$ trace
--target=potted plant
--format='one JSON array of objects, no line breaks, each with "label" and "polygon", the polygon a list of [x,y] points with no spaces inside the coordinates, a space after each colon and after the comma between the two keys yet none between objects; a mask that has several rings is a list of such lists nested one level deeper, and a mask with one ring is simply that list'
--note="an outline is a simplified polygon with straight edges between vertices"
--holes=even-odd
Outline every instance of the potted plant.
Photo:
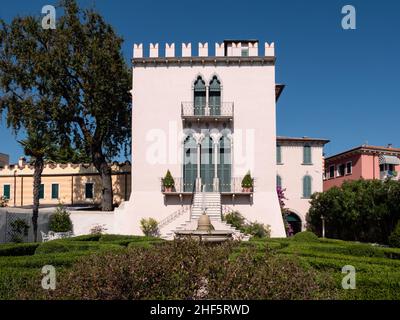
[{"label": "potted plant", "polygon": [[172,192],[175,183],[173,178],[169,170],[168,170],[164,178],[163,177],[163,182],[164,192]]},{"label": "potted plant", "polygon": [[242,181],[242,191],[247,193],[252,192],[253,186],[253,177],[252,179],[251,175],[249,171],[244,177]]}]

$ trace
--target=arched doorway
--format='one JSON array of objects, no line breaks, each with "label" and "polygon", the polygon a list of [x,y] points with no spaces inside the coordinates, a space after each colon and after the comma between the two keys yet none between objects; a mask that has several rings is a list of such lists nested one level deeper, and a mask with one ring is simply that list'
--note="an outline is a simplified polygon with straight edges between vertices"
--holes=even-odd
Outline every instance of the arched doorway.
[{"label": "arched doorway", "polygon": [[292,230],[293,234],[294,234],[298,233],[302,231],[302,222],[299,216],[296,214],[292,212],[289,212],[286,216],[286,220],[287,222],[290,226]]}]

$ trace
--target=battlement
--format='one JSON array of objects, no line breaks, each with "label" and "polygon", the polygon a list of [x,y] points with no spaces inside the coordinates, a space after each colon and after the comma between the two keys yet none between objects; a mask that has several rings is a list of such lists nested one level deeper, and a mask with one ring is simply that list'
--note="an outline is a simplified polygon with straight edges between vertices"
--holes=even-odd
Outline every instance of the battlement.
[{"label": "battlement", "polygon": [[192,54],[192,43],[182,43],[180,47],[181,49],[180,56],[176,51],[175,43],[166,43],[164,53],[160,52],[158,43],[150,43],[149,46],[148,56],[145,57],[142,43],[133,45],[133,59],[160,58],[191,58],[200,57],[198,58],[214,57],[218,58],[225,57],[245,58],[266,57],[275,57],[275,46],[273,42],[264,44],[264,52],[262,56],[260,53],[258,40],[226,40],[221,43],[215,43],[215,49],[211,52],[210,52],[208,43],[198,43],[198,51],[196,56]]},{"label": "battlement", "polygon": [[[79,163],[81,164],[65,163],[66,164],[59,163],[47,162],[44,167],[43,171],[43,175],[51,174],[52,175],[60,175],[80,173],[97,173],[97,171],[93,164],[89,164]],[[0,169],[0,177],[4,176],[23,175],[32,175],[34,171],[34,166],[27,163],[22,164],[6,165]],[[110,164],[112,172],[131,172],[131,165],[129,161],[127,161],[122,163],[114,162]]]}]

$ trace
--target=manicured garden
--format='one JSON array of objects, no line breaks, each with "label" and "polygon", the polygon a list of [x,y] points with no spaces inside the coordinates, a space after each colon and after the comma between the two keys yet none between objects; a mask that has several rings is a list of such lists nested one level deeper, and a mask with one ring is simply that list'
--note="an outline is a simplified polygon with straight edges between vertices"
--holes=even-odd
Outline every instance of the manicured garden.
[{"label": "manicured garden", "polygon": [[[192,241],[174,242],[165,242],[157,238],[109,235],[91,235],[37,244],[14,244],[0,245],[0,299],[204,299],[400,299],[400,249],[381,247],[353,242],[317,238],[309,233],[301,233],[289,239],[254,239],[248,242],[213,245],[200,245]],[[53,292],[41,290],[41,270],[44,265],[53,265],[57,271],[57,289]],[[344,275],[341,271],[344,265],[353,265],[356,270],[356,290],[343,290],[341,284]]]}]

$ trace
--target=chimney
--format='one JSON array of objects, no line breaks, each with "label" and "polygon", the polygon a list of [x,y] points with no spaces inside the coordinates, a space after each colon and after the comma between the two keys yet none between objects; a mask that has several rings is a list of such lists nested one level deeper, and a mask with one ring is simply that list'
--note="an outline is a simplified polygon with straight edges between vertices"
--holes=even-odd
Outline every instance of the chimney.
[{"label": "chimney", "polygon": [[18,161],[18,166],[21,167],[25,166],[26,162],[26,158],[24,157],[20,157]]}]

